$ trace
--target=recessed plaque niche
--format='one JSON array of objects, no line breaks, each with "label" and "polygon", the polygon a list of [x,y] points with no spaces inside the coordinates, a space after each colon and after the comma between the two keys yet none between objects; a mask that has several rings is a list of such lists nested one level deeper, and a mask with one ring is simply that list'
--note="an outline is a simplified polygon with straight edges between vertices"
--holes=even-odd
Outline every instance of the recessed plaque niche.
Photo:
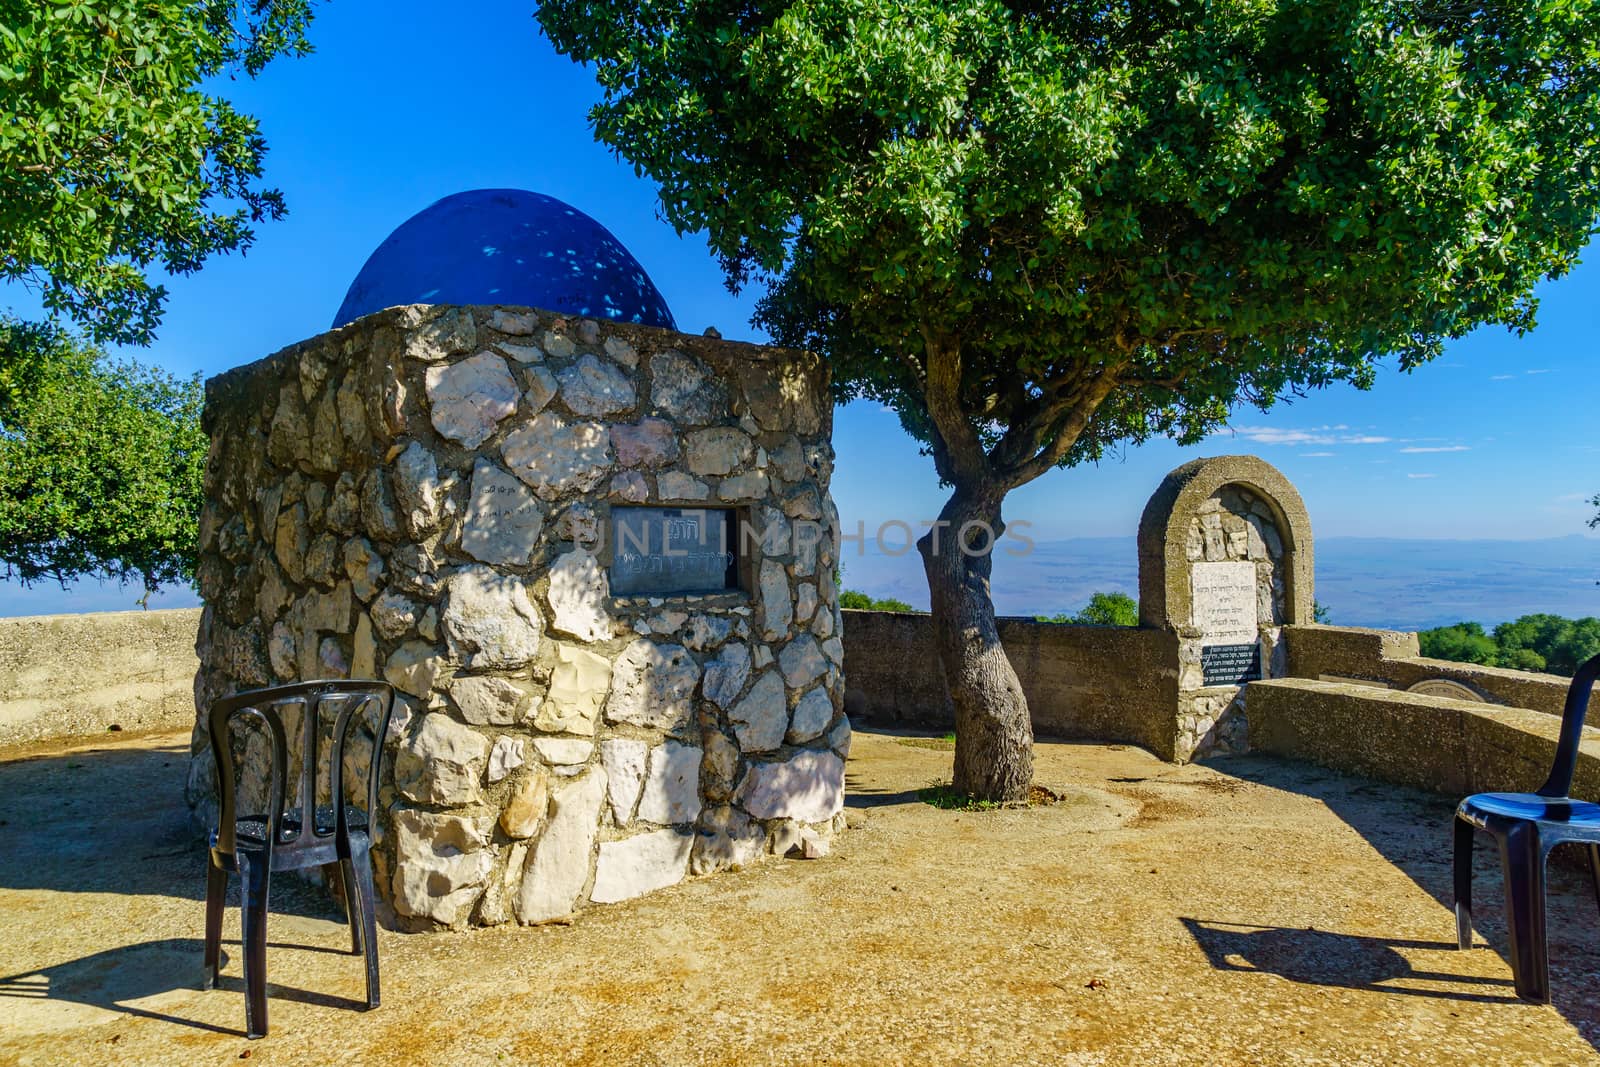
[{"label": "recessed plaque niche", "polygon": [[676,595],[716,593],[739,589],[738,548],[736,509],[635,506],[613,506],[610,585],[613,595]]}]

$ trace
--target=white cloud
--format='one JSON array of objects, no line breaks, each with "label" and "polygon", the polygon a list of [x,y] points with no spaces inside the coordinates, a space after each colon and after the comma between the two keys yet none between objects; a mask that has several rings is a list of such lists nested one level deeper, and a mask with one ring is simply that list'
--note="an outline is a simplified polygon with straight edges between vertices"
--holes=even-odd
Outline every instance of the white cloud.
[{"label": "white cloud", "polygon": [[1501,381],[1512,380],[1516,375],[1505,374],[1503,375],[1492,375],[1489,380],[1494,381]]},{"label": "white cloud", "polygon": [[1275,427],[1238,427],[1220,431],[1217,436],[1232,435],[1259,445],[1303,446],[1310,445],[1357,445],[1390,443],[1393,439],[1386,436],[1348,432],[1350,427],[1343,425],[1333,425],[1303,429],[1294,429]]},{"label": "white cloud", "polygon": [[1314,452],[1308,452],[1299,454],[1303,458],[1320,458],[1333,457],[1337,453],[1330,451],[1318,451]]},{"label": "white cloud", "polygon": [[1450,453],[1464,452],[1470,450],[1470,446],[1458,445],[1451,446],[1414,446],[1398,449],[1401,454]]},{"label": "white cloud", "polygon": [[1432,473],[1407,473],[1407,479],[1431,479],[1437,477],[1437,475]]},{"label": "white cloud", "polygon": [[1524,372],[1528,375],[1541,375],[1551,373],[1553,372],[1547,368],[1545,369],[1531,369]]}]

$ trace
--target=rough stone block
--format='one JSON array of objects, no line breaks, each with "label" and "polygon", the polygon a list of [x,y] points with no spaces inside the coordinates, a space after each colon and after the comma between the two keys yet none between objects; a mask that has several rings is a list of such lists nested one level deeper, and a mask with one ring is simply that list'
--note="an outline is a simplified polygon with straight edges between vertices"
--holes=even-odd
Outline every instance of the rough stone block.
[{"label": "rough stone block", "polygon": [[700,748],[669,741],[651,750],[648,776],[644,783],[638,806],[638,820],[666,824],[682,824],[694,822],[702,808],[699,793],[702,752]]},{"label": "rough stone block", "polygon": [[595,881],[589,898],[596,903],[611,903],[633,898],[675,884],[684,878],[695,836],[687,831],[668,828],[601,845],[596,868]]},{"label": "rough stone block", "polygon": [[397,788],[408,798],[419,802],[457,806],[476,803],[482,796],[480,781],[490,749],[488,740],[470,728],[458,724],[442,713],[434,713],[426,716],[409,741],[401,747],[395,758],[394,771]]},{"label": "rough stone block", "polygon": [[574,645],[563,643],[557,645],[556,662],[547,696],[534,717],[534,724],[537,729],[557,733],[594,734],[611,681],[612,665],[606,657]]},{"label": "rough stone block", "polygon": [[493,868],[493,854],[488,845],[486,829],[480,821],[459,816],[402,809],[395,814],[396,860],[392,884],[396,911],[405,916],[426,918],[450,926],[464,925]]},{"label": "rough stone block", "polygon": [[516,914],[521,923],[530,924],[564,916],[571,913],[590,874],[590,859],[598,829],[600,812],[606,789],[605,771],[596,768],[555,792],[553,803],[553,814],[528,860],[516,900]]},{"label": "rough stone block", "polygon": [[453,364],[427,368],[425,386],[431,409],[431,421],[439,433],[469,449],[476,448],[495,433],[500,422],[516,412],[519,390],[503,358],[487,351]]},{"label": "rough stone block", "polygon": [[844,761],[833,753],[807,750],[797,753],[785,762],[756,762],[751,764],[736,795],[736,801],[752,816],[759,819],[787,818],[804,823],[819,823],[830,819],[843,808]]},{"label": "rough stone block", "polygon": [[543,620],[520,579],[499,573],[484,565],[468,565],[451,577],[442,624],[452,655],[470,668],[518,669],[537,655],[543,629]]},{"label": "rough stone block", "polygon": [[649,747],[645,742],[633,739],[619,738],[600,742],[601,764],[605,771],[609,785],[609,800],[615,824],[620,828],[632,821],[648,765]]},{"label": "rough stone block", "polygon": [[605,711],[606,721],[667,730],[680,729],[692,719],[692,697],[700,678],[700,668],[682,645],[662,644],[641,637],[628,645],[614,665]]}]

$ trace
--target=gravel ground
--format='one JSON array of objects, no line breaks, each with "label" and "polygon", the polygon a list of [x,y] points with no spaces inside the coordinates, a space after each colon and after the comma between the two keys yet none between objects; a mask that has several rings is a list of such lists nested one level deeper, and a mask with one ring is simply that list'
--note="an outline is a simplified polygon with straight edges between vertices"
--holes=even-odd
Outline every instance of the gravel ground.
[{"label": "gravel ground", "polygon": [[[0,1064],[143,1063],[648,1064],[1573,1064],[1600,1060],[1600,926],[1587,882],[1565,868],[1552,874],[1552,949],[1556,1005],[1538,1008],[1514,1000],[1504,957],[1498,870],[1480,847],[1480,948],[1456,952],[1447,900],[1449,800],[1288,763],[1248,757],[1178,768],[1131,747],[1040,742],[1036,778],[1063,798],[1049,807],[974,813],[938,810],[919,801],[916,791],[949,771],[945,744],[861,731],[849,765],[851,829],[822,861],[786,861],[685,883],[638,901],[584,912],[570,925],[431,935],[381,934],[384,1006],[371,1014],[353,1011],[364,985],[336,911],[312,888],[280,877],[270,924],[271,1036],[245,1042],[239,955],[228,943],[225,989],[199,992],[204,852],[188,832],[180,794],[187,735],[154,735],[0,753]],[[237,938],[237,912],[230,908],[225,938]]]}]

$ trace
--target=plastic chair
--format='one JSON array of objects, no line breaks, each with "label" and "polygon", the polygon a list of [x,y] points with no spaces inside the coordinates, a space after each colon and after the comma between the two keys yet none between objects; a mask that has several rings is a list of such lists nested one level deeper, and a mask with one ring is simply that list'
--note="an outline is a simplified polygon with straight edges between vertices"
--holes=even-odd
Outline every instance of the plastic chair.
[{"label": "plastic chair", "polygon": [[[214,702],[209,712],[210,739],[217,769],[219,823],[211,835],[207,882],[203,988],[213,988],[219,980],[221,927],[228,873],[238,872],[243,886],[241,914],[248,1038],[260,1038],[267,1033],[265,954],[269,880],[271,872],[340,865],[353,952],[365,954],[368,1009],[380,1005],[375,906],[370,857],[369,813],[375,811],[383,746],[395,693],[385,681],[337,681],[301,683],[240,693]],[[266,813],[239,815],[231,723],[240,718],[265,731],[270,753]],[[365,811],[345,804],[343,757],[349,729],[375,701],[377,705],[373,751],[367,775]],[[289,764],[283,706],[301,704],[299,728],[300,753],[295,807],[285,807],[285,779]],[[325,794],[317,793],[320,743],[325,709],[334,716]]]},{"label": "plastic chair", "polygon": [[1600,805],[1568,797],[1591,692],[1600,672],[1599,654],[1579,667],[1567,692],[1554,765],[1545,783],[1534,793],[1481,793],[1467,797],[1457,808],[1454,825],[1454,895],[1459,949],[1472,947],[1471,906],[1472,856],[1474,830],[1487,831],[1498,845],[1505,888],[1505,906],[1515,990],[1520,998],[1538,1003],[1550,1002],[1546,912],[1546,862],[1551,849],[1563,842],[1585,842],[1596,895],[1600,901]]}]

